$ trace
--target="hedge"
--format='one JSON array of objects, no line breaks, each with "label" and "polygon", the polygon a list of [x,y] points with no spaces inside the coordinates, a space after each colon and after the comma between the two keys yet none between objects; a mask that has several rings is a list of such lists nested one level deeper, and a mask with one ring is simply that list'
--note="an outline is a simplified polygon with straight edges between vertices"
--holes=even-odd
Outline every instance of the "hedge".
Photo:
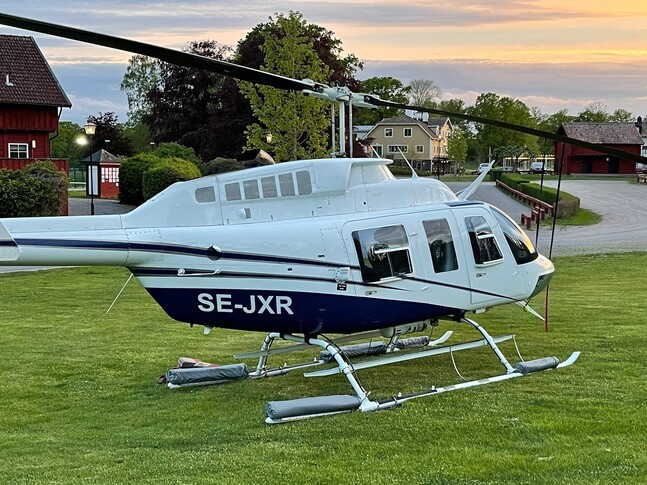
[{"label": "hedge", "polygon": [[162,158],[148,153],[141,153],[128,158],[121,163],[119,173],[119,198],[121,203],[133,205],[138,205],[144,202],[145,199],[143,195],[142,185],[144,173],[148,170],[162,162]]},{"label": "hedge", "polygon": [[[554,206],[557,199],[557,190],[553,188],[539,185],[531,182],[531,180],[525,178],[521,175],[516,173],[498,172],[496,178],[506,185],[527,195],[543,201]],[[557,209],[557,218],[567,218],[573,216],[578,212],[580,205],[580,199],[564,191],[560,191],[560,197]]]},{"label": "hedge", "polygon": [[24,217],[55,216],[60,214],[61,201],[66,194],[68,180],[65,174],[57,169],[53,162],[36,162],[26,166],[24,169],[15,171],[0,169],[0,217]]},{"label": "hedge", "polygon": [[163,159],[153,167],[144,172],[142,179],[142,189],[143,197],[147,200],[174,183],[188,180],[200,177],[201,173],[197,166],[191,162],[175,157]]}]

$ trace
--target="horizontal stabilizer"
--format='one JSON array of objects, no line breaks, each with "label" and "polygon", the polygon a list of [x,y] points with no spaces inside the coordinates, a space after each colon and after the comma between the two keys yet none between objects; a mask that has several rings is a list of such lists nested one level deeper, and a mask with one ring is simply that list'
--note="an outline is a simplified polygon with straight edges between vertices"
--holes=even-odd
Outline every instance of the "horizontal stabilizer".
[{"label": "horizontal stabilizer", "polygon": [[20,249],[3,224],[0,221],[0,261],[16,261],[18,258],[20,253]]}]

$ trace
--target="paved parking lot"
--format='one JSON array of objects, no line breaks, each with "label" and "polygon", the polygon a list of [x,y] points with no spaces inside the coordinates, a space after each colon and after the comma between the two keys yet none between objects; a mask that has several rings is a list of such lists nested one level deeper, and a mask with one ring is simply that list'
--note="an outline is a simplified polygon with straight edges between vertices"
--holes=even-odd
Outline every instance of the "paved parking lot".
[{"label": "paved parking lot", "polygon": [[[647,184],[637,184],[622,180],[567,180],[562,181],[562,190],[580,198],[582,207],[594,211],[602,216],[602,222],[591,226],[557,228],[553,246],[553,255],[565,255],[613,252],[647,251]],[[518,222],[522,212],[529,213],[529,208],[504,194],[491,182],[485,182],[470,199],[486,201],[502,209]],[[540,229],[538,249],[547,255],[550,247],[550,228],[543,226]],[[536,233],[534,228],[528,234],[534,242]],[[557,181],[547,181],[546,186],[556,187]],[[459,184],[449,184],[454,190],[458,190]]]}]

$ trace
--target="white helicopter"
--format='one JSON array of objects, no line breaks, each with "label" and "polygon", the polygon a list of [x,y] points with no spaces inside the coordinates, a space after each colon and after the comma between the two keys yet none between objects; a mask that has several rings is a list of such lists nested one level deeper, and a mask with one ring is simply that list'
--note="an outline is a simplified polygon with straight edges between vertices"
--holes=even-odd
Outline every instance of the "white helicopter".
[{"label": "white helicopter", "polygon": [[[172,387],[278,375],[297,369],[325,366],[304,375],[311,377],[343,373],[355,394],[268,402],[266,422],[271,424],[354,410],[371,411],[390,408],[419,397],[520,377],[529,373],[568,366],[580,357],[576,351],[562,362],[553,357],[511,364],[497,344],[514,336],[493,337],[467,314],[514,302],[532,312],[525,302],[545,289],[555,269],[549,259],[537,253],[524,231],[502,211],[485,203],[467,200],[488,172],[484,172],[458,196],[437,179],[396,179],[388,169],[389,159],[345,158],[306,160],[266,165],[174,184],[127,215],[0,219],[0,265],[102,265],[127,267],[172,319],[205,326],[206,334],[212,327],[268,333],[260,351],[236,357],[259,360],[251,373],[244,364],[203,369],[206,379],[178,368],[168,383]],[[558,135],[499,121],[392,103],[370,95],[279,76],[246,67],[136,42],[0,13],[0,23],[160,58],[167,62],[206,69],[261,84],[300,91],[344,105],[408,108],[498,125],[628,158],[628,154]],[[489,345],[504,368],[501,375],[374,401],[355,376],[359,369],[474,348]],[[433,342],[427,337],[401,338],[437,324],[442,319],[468,324],[480,334],[480,340],[447,345],[451,330]],[[270,369],[267,364],[269,356],[312,347],[321,347],[320,357],[309,362]],[[287,347],[271,348],[277,338],[295,343]],[[370,339],[366,344],[341,347],[342,343]],[[379,356],[351,364],[350,360],[370,355]],[[340,151],[345,151],[343,131],[340,135]]]}]

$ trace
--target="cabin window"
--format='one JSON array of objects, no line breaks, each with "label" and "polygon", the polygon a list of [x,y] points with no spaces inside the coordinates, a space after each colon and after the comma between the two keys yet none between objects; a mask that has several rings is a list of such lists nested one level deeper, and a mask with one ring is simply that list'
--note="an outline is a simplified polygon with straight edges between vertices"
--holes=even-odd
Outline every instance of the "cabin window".
[{"label": "cabin window", "polygon": [[503,257],[494,235],[489,225],[483,216],[474,216],[465,218],[466,224],[473,252],[474,260],[477,265],[487,265],[502,260]]},{"label": "cabin window", "polygon": [[400,278],[413,273],[409,251],[409,244],[404,227],[400,225],[396,225],[355,231],[352,234],[359,261],[364,282],[375,282],[390,278]]},{"label": "cabin window", "polygon": [[393,129],[391,128],[384,128],[384,136],[387,137],[393,137]]},{"label": "cabin window", "polygon": [[215,202],[216,200],[214,186],[208,186],[206,187],[202,187],[195,190],[195,198],[198,203],[204,203]]},{"label": "cabin window", "polygon": [[403,137],[412,137],[412,128],[403,128]]},{"label": "cabin window", "polygon": [[279,183],[281,192],[281,196],[295,196],[295,190],[293,178],[292,173],[287,174],[283,174],[279,175]]},{"label": "cabin window", "polygon": [[505,214],[491,205],[493,215],[499,224],[507,242],[515,259],[518,264],[522,264],[530,262],[537,259],[538,255],[532,243],[527,235],[519,227],[516,223]]},{"label": "cabin window", "polygon": [[9,158],[22,158],[20,159],[28,158],[28,143],[9,143],[8,148]]},{"label": "cabin window", "polygon": [[297,186],[299,195],[308,195],[312,193],[312,188],[310,172],[306,171],[297,171],[296,174]]},{"label": "cabin window", "polygon": [[241,200],[241,191],[239,183],[233,183],[225,184],[225,194],[227,201],[234,201]]},{"label": "cabin window", "polygon": [[273,198],[278,197],[278,193],[276,184],[276,180],[274,176],[265,177],[261,178],[261,184],[263,196],[265,198]]},{"label": "cabin window", "polygon": [[243,188],[246,201],[247,200],[255,199],[259,199],[260,195],[258,185],[258,181],[256,179],[243,181]]},{"label": "cabin window", "polygon": [[435,273],[439,273],[457,270],[458,265],[455,248],[452,235],[448,223],[446,219],[423,221],[423,225],[427,238],[428,244]]}]

